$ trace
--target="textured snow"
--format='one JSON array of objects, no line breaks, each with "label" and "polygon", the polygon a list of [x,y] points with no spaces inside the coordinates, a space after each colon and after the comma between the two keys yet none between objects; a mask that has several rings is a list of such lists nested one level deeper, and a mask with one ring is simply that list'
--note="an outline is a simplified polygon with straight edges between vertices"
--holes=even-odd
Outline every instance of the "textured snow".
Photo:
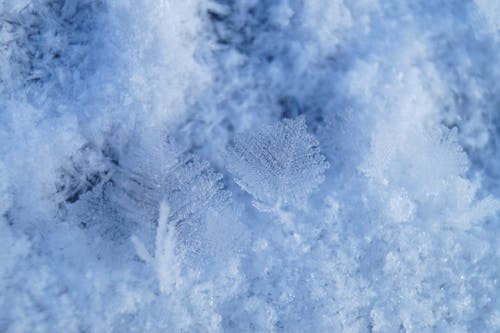
[{"label": "textured snow", "polygon": [[498,1],[259,0],[0,0],[0,245],[0,332],[500,332],[500,89],[500,7]]}]

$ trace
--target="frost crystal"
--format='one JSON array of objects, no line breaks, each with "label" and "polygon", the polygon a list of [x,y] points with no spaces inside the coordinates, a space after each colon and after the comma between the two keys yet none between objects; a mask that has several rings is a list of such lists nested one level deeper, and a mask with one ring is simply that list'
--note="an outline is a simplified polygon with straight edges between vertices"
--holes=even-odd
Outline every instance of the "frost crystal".
[{"label": "frost crystal", "polygon": [[500,222],[500,74],[499,1],[317,0],[159,0],[0,0],[0,245],[0,332],[356,332],[500,332],[499,246]]},{"label": "frost crystal", "polygon": [[155,224],[158,219],[159,204],[163,200],[168,200],[169,222],[178,226],[178,231],[184,233],[183,241],[194,244],[200,241],[196,232],[204,216],[211,210],[220,211],[230,202],[230,194],[223,190],[221,180],[222,176],[214,171],[209,163],[190,153],[186,152],[174,143],[162,142],[148,147],[138,144],[113,162],[101,154],[92,168],[88,163],[96,153],[95,150],[86,149],[79,154],[79,160],[71,159],[74,171],[72,177],[65,176],[62,180],[74,180],[70,185],[59,185],[68,191],[66,201],[71,204],[82,197],[83,201],[78,203],[81,222],[97,226],[104,221],[96,221],[95,217],[114,215],[118,228],[111,226],[112,230],[124,229],[125,234],[115,234],[111,237],[121,237],[128,234],[127,230],[134,225],[143,227]]},{"label": "frost crystal", "polygon": [[315,137],[307,132],[305,118],[301,117],[294,120],[286,119],[274,125],[262,127],[256,130],[242,134],[234,139],[234,143],[229,149],[229,171],[235,175],[237,183],[246,191],[252,194],[257,203],[262,203],[270,207],[277,205],[288,204],[303,207],[310,194],[314,192],[324,180],[324,172],[329,166],[324,157],[320,152],[319,143]]}]

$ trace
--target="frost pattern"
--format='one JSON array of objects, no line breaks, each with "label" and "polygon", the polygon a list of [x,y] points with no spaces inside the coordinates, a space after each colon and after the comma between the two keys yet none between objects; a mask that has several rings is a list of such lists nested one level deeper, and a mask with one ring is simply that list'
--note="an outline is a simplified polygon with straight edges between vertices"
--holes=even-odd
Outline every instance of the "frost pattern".
[{"label": "frost pattern", "polygon": [[175,1],[107,0],[0,0],[0,242],[6,249],[0,252],[0,332],[19,332],[500,332],[499,250],[500,186],[499,49],[498,0],[461,1],[241,0]]},{"label": "frost pattern", "polygon": [[234,139],[234,144],[230,147],[229,164],[229,170],[235,175],[237,183],[246,191],[253,195],[258,204],[264,204],[270,207],[287,204],[303,206],[308,197],[324,181],[324,173],[328,166],[324,156],[320,154],[319,143],[315,137],[306,132],[305,118],[301,117],[295,120],[286,119],[272,126],[265,126],[255,131],[242,134]]},{"label": "frost pattern", "polygon": [[[69,205],[78,200],[77,207],[80,215],[79,219],[84,226],[94,226],[102,229],[103,223],[96,216],[106,219],[110,214],[114,216],[107,228],[112,238],[126,237],[135,226],[148,229],[153,227],[158,218],[159,203],[167,199],[169,208],[168,222],[178,227],[177,231],[181,233],[184,242],[190,243],[191,251],[199,250],[201,240],[195,229],[200,228],[204,215],[211,209],[217,211],[223,210],[230,202],[230,194],[223,190],[222,176],[212,170],[208,162],[200,160],[197,156],[184,151],[179,145],[172,143],[168,139],[147,147],[138,143],[120,156],[111,157],[101,154],[96,156],[96,150],[87,149],[80,153],[80,163],[73,167],[74,170],[70,185],[60,186],[70,192],[66,194],[67,210],[76,211]],[[97,160],[92,165],[88,164],[91,159]]]},{"label": "frost pattern", "polygon": [[99,13],[103,8],[102,1],[87,0],[55,1],[42,0],[34,2],[21,0],[22,1],[5,1],[0,6],[0,41],[3,45],[0,49],[0,59],[4,65],[0,72],[0,81],[3,85],[20,84],[32,84],[42,87],[45,83],[50,82],[48,86],[56,84],[61,86],[74,85],[80,77],[88,73],[92,60],[88,55],[93,41],[93,32],[99,24]]}]

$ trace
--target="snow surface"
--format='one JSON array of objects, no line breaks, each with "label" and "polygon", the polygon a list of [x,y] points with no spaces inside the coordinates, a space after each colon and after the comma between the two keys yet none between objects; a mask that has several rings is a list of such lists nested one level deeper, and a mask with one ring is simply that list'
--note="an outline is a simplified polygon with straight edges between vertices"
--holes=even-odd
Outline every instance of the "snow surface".
[{"label": "snow surface", "polygon": [[156,0],[0,0],[0,245],[0,332],[500,332],[500,8],[498,0],[400,1],[364,0]]}]

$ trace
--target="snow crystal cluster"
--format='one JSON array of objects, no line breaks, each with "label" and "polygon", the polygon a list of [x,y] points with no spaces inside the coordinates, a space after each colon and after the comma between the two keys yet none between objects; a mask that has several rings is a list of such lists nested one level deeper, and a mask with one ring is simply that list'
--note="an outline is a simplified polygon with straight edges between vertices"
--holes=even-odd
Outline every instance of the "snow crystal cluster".
[{"label": "snow crystal cluster", "polygon": [[500,332],[500,6],[497,0],[401,1],[361,0],[0,0],[0,245],[0,332],[417,332]]}]

